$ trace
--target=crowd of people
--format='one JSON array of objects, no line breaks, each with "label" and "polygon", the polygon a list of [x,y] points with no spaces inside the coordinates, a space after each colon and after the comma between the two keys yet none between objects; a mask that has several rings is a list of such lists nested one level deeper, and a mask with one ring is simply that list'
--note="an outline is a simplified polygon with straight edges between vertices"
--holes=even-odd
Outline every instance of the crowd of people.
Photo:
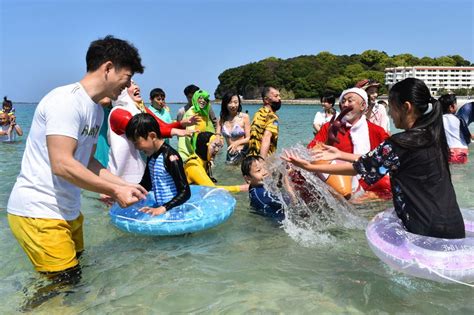
[{"label": "crowd of people", "polygon": [[[91,42],[86,56],[87,72],[79,82],[54,89],[41,100],[36,109],[26,145],[20,172],[8,202],[8,218],[11,230],[37,271],[51,276],[78,275],[80,271],[78,258],[84,249],[80,189],[98,192],[104,202],[116,201],[122,207],[131,206],[152,191],[157,202],[157,207],[145,207],[139,210],[153,215],[159,215],[183,203],[190,198],[190,184],[221,187],[233,193],[249,191],[251,206],[281,220],[285,217],[283,202],[265,190],[262,180],[268,175],[264,163],[269,156],[276,154],[279,134],[281,99],[279,90],[271,85],[262,89],[262,106],[251,119],[242,109],[241,98],[237,93],[229,92],[223,96],[219,118],[212,110],[209,93],[193,84],[183,89],[188,103],[179,110],[175,121],[165,102],[166,95],[162,88],[151,89],[149,96],[150,106],[145,105],[139,85],[132,80],[133,75],[145,71],[138,50],[127,41],[108,36]],[[361,191],[387,192],[392,195],[396,211],[408,231],[416,234],[447,238],[464,238],[464,226],[449,172],[448,161],[464,161],[467,157],[467,144],[464,138],[458,140],[461,121],[452,114],[456,111],[455,98],[447,96],[435,101],[424,83],[416,79],[406,79],[392,86],[388,100],[388,111],[396,127],[405,131],[391,136],[386,104],[377,100],[379,83],[371,80],[363,80],[340,94],[336,110],[336,95],[329,93],[320,98],[323,111],[316,114],[313,125],[315,136],[308,146],[313,155],[313,160],[305,160],[289,149],[280,156],[290,166],[314,172],[326,179],[323,173],[353,176],[350,190],[354,193]],[[216,154],[226,145],[226,163],[241,166],[243,178],[237,185],[219,186],[212,172]],[[5,97],[0,115],[0,140],[22,134],[22,130],[16,123],[12,103]],[[178,148],[171,148],[168,138],[178,136]],[[327,164],[317,164],[320,160],[332,161]]]}]

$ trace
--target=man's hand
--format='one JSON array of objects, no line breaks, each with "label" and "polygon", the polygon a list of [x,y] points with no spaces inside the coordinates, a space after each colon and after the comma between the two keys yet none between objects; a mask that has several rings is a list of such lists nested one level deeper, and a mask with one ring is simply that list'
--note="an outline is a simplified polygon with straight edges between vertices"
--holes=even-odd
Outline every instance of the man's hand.
[{"label": "man's hand", "polygon": [[151,216],[155,216],[160,215],[166,212],[166,208],[162,206],[156,208],[150,207],[144,207],[138,210],[141,212],[147,213],[151,215]]},{"label": "man's hand", "polygon": [[127,207],[141,200],[146,198],[146,193],[147,193],[145,189],[139,185],[133,184],[125,186],[119,186],[114,192],[113,197],[122,208]]},{"label": "man's hand", "polygon": [[338,133],[345,134],[346,123],[342,121],[342,118],[351,111],[353,110],[353,106],[349,106],[345,108],[341,112],[337,117],[333,116],[329,123],[330,123],[330,126],[328,130],[328,135],[327,144],[332,145],[335,143],[339,143],[339,140],[337,138]]}]

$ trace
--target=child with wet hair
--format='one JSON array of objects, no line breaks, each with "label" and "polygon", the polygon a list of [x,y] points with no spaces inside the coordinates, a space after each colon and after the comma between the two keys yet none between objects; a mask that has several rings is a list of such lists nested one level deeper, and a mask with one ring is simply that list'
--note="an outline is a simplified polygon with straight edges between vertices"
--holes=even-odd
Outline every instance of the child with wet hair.
[{"label": "child with wet hair", "polygon": [[465,237],[465,229],[462,215],[458,206],[449,168],[449,151],[443,126],[441,103],[433,99],[428,88],[423,81],[413,78],[408,78],[395,84],[389,92],[389,112],[397,128],[406,130],[390,137],[372,151],[361,156],[341,151],[331,146],[325,146],[324,150],[316,152],[314,158],[318,160],[329,160],[340,159],[353,163],[317,165],[303,159],[292,152],[286,151],[281,159],[312,172],[317,171],[331,174],[352,175],[360,174],[365,181],[370,184],[375,183],[388,173],[390,174],[394,208],[408,232],[425,236],[452,239]]},{"label": "child with wet hair", "polygon": [[263,157],[256,155],[251,155],[244,158],[241,165],[242,174],[245,180],[249,185],[249,192],[250,206],[259,214],[273,218],[279,221],[283,220],[285,217],[283,202],[276,196],[267,191],[264,186],[263,181],[268,175],[264,162],[265,161]]}]

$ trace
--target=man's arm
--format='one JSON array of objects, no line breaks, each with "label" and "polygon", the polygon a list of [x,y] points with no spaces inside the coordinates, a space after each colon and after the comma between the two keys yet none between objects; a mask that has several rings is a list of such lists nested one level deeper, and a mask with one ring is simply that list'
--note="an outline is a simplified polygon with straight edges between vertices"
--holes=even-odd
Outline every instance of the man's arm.
[{"label": "man's arm", "polygon": [[260,156],[264,158],[265,158],[268,156],[268,152],[270,147],[271,142],[272,134],[269,130],[265,130],[261,141]]},{"label": "man's arm", "polygon": [[[51,167],[52,173],[83,189],[105,194],[111,196],[123,207],[130,205],[145,197],[145,190],[129,185],[123,186],[109,181],[96,175],[74,158],[74,153],[77,147],[77,140],[68,136],[56,135],[50,135],[46,137],[47,146]],[[92,162],[92,167],[96,168],[95,162]],[[105,178],[109,176],[104,173]]]}]

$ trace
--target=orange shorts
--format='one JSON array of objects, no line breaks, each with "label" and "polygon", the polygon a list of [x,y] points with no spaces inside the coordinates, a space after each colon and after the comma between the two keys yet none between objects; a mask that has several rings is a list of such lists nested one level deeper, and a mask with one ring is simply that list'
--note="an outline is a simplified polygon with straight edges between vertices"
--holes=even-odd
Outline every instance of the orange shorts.
[{"label": "orange shorts", "polygon": [[37,271],[42,272],[56,272],[65,270],[78,265],[77,254],[84,250],[83,232],[82,225],[84,219],[82,213],[76,220],[68,221],[57,219],[49,219],[25,217],[8,214],[8,219],[11,230],[13,234],[27,255]]}]

